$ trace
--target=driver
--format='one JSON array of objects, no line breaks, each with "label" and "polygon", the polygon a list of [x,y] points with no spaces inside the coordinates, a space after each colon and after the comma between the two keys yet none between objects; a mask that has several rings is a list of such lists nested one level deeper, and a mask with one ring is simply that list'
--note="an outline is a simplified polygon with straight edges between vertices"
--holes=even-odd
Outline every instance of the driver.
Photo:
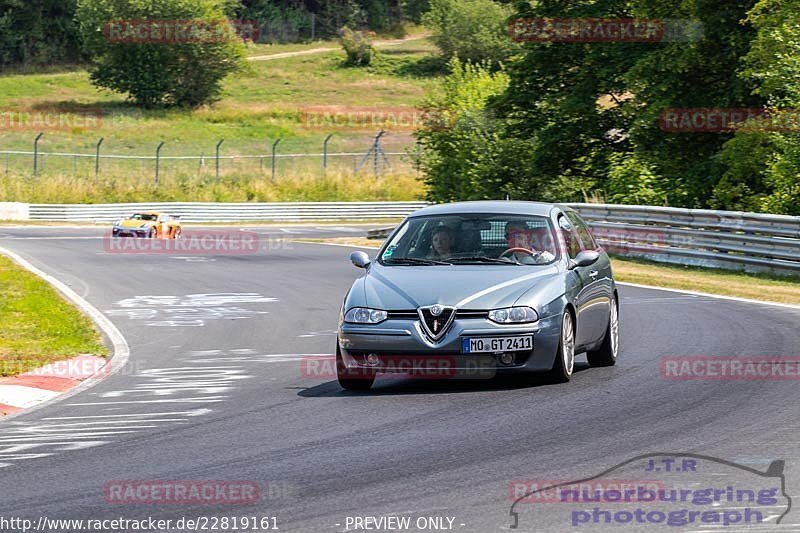
[{"label": "driver", "polygon": [[[524,221],[509,221],[505,227],[505,233],[508,249],[503,255],[523,264],[538,264],[549,263],[555,259],[555,255],[551,252],[544,249],[546,243],[549,237],[549,231],[547,228],[535,229],[530,229]],[[543,248],[538,251],[534,246],[534,241]]]}]

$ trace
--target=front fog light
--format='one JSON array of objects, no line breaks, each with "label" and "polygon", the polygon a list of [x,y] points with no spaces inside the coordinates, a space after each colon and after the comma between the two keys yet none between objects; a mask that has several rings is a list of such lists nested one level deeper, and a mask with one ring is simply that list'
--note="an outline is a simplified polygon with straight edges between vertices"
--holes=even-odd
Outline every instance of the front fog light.
[{"label": "front fog light", "polygon": [[495,322],[502,324],[531,323],[538,320],[538,314],[531,307],[513,307],[509,308],[493,310],[489,312],[489,319]]},{"label": "front fog light", "polygon": [[514,364],[515,360],[515,357],[513,353],[504,353],[500,355],[499,359],[501,363],[501,364],[509,366]]},{"label": "front fog light", "polygon": [[386,311],[367,308],[356,307],[351,309],[345,314],[344,321],[348,323],[363,324],[376,324],[385,321],[388,315]]}]

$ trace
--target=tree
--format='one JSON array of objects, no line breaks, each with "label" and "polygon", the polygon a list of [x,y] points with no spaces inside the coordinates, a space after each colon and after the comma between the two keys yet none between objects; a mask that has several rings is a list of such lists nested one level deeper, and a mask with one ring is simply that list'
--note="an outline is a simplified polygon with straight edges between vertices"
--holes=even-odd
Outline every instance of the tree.
[{"label": "tree", "polygon": [[97,85],[128,94],[134,101],[143,106],[174,105],[191,107],[214,101],[219,96],[221,79],[241,67],[244,56],[244,45],[227,18],[227,12],[232,6],[228,1],[219,0],[79,0],[77,15],[85,48],[92,61],[91,79]]},{"label": "tree", "polygon": [[0,0],[0,64],[32,64],[43,65],[66,61],[77,61],[81,58],[77,27],[74,21],[76,0]]},{"label": "tree", "polygon": [[466,199],[496,198],[503,184],[486,172],[497,167],[493,160],[499,138],[499,124],[486,114],[486,103],[489,98],[502,92],[507,87],[508,77],[503,71],[493,73],[487,65],[463,64],[454,58],[450,62],[451,72],[439,89],[429,95],[423,106],[426,118],[417,136],[422,147],[421,168],[428,174],[429,199],[442,202]]},{"label": "tree", "polygon": [[423,22],[433,33],[432,39],[442,51],[446,58],[458,57],[461,61],[499,63],[507,59],[515,49],[515,43],[508,37],[507,22],[512,11],[508,6],[489,0],[429,0],[429,10],[423,17]]},{"label": "tree", "polygon": [[[532,169],[530,174],[550,184],[546,189],[554,200],[580,200],[593,193],[623,201],[639,201],[643,198],[661,198],[660,203],[689,207],[706,207],[727,166],[720,158],[724,143],[733,137],[733,133],[674,133],[661,129],[660,114],[670,108],[716,107],[721,108],[758,107],[764,100],[752,92],[756,84],[739,76],[740,59],[747,53],[755,31],[749,23],[741,23],[756,0],[733,2],[726,0],[686,0],[677,7],[669,0],[543,0],[517,2],[517,18],[618,18],[681,19],[702,23],[703,34],[692,40],[649,42],[529,42],[518,60],[509,63],[510,85],[505,94],[489,105],[507,124],[504,136],[528,142],[519,159]],[[631,189],[639,181],[642,191]]]},{"label": "tree", "polygon": [[748,20],[757,31],[748,54],[741,60],[744,66],[742,77],[758,84],[754,93],[763,98],[776,114],[787,113],[794,121],[794,128],[788,126],[787,131],[757,132],[740,131],[725,144],[722,157],[728,168],[723,179],[715,189],[712,205],[747,210],[760,210],[776,213],[800,215],[800,112],[800,0],[760,0],[748,14]]}]

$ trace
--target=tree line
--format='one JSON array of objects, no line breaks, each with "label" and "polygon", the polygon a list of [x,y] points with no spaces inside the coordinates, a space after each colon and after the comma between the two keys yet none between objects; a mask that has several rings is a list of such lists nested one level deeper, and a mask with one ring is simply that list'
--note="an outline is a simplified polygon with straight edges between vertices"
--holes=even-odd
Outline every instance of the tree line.
[{"label": "tree line", "polygon": [[[263,40],[273,41],[306,39],[311,37],[311,24],[315,38],[334,37],[342,27],[380,31],[398,29],[407,21],[419,21],[422,14],[427,10],[429,0],[221,0],[218,3],[230,18],[256,21],[261,28]],[[0,0],[0,67],[27,65],[47,65],[55,63],[73,63],[87,59],[76,16],[79,0]],[[126,4],[144,11],[160,4],[160,0],[132,0]]]},{"label": "tree line", "polygon": [[[468,42],[451,42],[452,72],[442,88],[427,98],[426,109],[453,117],[451,129],[434,124],[419,133],[424,149],[423,169],[427,172],[431,200],[503,198],[567,201],[595,201],[755,211],[800,215],[800,8],[800,0],[556,0],[520,0],[509,6],[489,0],[431,0],[431,12],[451,6],[430,22],[438,39],[448,42],[463,34],[458,21],[504,9],[490,20],[483,16],[484,27],[500,45],[483,50]],[[543,38],[530,28],[535,21],[625,19],[663,21],[676,32],[652,40],[574,39]],[[711,118],[718,121],[738,117],[729,128],[712,126]],[[524,38],[513,40],[515,22]],[[464,12],[460,17],[445,14],[453,10]]]}]

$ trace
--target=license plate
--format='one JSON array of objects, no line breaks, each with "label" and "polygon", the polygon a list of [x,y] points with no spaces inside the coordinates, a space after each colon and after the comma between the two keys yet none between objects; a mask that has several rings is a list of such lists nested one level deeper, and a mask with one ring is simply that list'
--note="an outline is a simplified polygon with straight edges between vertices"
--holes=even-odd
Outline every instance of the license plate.
[{"label": "license plate", "polygon": [[533,336],[498,337],[462,338],[462,353],[481,353],[523,351],[529,351],[533,349]]}]

